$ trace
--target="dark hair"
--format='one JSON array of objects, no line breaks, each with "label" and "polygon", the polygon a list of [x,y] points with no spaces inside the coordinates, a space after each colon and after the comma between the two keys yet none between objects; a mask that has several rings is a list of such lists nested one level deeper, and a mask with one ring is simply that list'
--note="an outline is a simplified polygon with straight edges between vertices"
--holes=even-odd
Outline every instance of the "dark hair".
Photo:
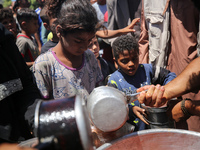
[{"label": "dark hair", "polygon": [[19,8],[20,7],[25,8],[29,8],[30,6],[30,2],[27,0],[25,0],[26,3],[25,4],[21,2],[23,1],[21,0],[16,0],[12,9],[14,9],[12,10],[16,13]]},{"label": "dark hair", "polygon": [[31,20],[32,19],[38,19],[38,17],[37,13],[33,10],[29,8],[23,8],[17,11],[17,19],[20,25],[21,25],[22,22],[25,21],[27,22]]},{"label": "dark hair", "polygon": [[200,11],[200,1],[198,0],[192,0],[197,9]]},{"label": "dark hair", "polygon": [[40,19],[41,17],[42,22],[44,22],[48,24],[49,24],[49,19],[47,13],[48,7],[49,6],[45,5],[44,6],[41,10],[40,15]]},{"label": "dark hair", "polygon": [[4,19],[9,18],[13,18],[13,14],[11,9],[9,8],[4,8],[0,9],[0,21],[1,23]]},{"label": "dark hair", "polygon": [[49,0],[48,6],[48,15],[53,18],[57,18],[57,26],[58,24],[63,28],[59,32],[64,34],[71,33],[79,31],[94,32],[101,27],[101,26],[98,21],[96,12],[92,5],[91,5],[89,1],[85,0],[56,0],[58,1],[53,0]]},{"label": "dark hair", "polygon": [[119,54],[123,53],[124,50],[129,50],[127,51],[135,50],[138,54],[139,52],[138,44],[137,42],[135,38],[135,37],[132,36],[127,34],[128,35],[124,35],[120,36],[115,40],[114,41],[112,46],[113,52],[113,54],[116,60],[118,60],[119,56]]}]

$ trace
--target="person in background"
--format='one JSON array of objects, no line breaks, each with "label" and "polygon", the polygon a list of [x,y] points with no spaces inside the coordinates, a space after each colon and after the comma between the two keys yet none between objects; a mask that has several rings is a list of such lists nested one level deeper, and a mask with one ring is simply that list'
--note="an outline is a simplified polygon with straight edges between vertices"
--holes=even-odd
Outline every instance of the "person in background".
[{"label": "person in background", "polygon": [[15,43],[15,39],[12,33],[9,31],[0,23],[0,65],[1,69],[0,80],[0,119],[1,117],[0,126],[0,144],[5,142],[10,143],[18,143],[22,141],[27,140],[35,136],[30,132],[34,132],[34,115],[35,107],[37,103],[41,96],[37,87],[34,81],[32,72],[30,71],[20,53]]},{"label": "person in background", "polygon": [[[131,24],[132,20],[136,18],[141,18],[141,12],[142,4],[141,0],[107,0],[106,2],[107,6],[108,16],[108,30],[114,30],[121,29]],[[135,26],[134,27],[135,31],[133,35],[135,36],[137,41],[139,40],[140,34],[140,23],[139,23]],[[112,43],[114,42],[115,38],[109,40],[112,48]]]},{"label": "person in background", "polygon": [[[27,0],[17,0],[14,2],[14,6],[12,7],[14,14],[14,18],[16,18],[17,10],[23,8],[29,8],[30,6],[30,2]],[[16,19],[16,21],[17,21],[17,20]]]},{"label": "person in background", "polygon": [[0,22],[3,24],[5,28],[11,32],[14,36],[16,38],[18,33],[17,28],[16,22],[13,16],[12,10],[9,8],[4,8],[0,9]]},{"label": "person in background", "polygon": [[[112,48],[113,48],[114,60],[118,67],[118,70],[111,74],[107,84],[111,86],[115,87],[121,91],[123,91],[126,95],[135,93],[137,89],[146,84],[150,85],[151,84],[158,84],[165,85],[176,77],[175,73],[171,72],[170,71],[163,68],[158,68],[160,69],[160,73],[155,75],[157,67],[150,64],[139,64],[139,51],[138,44],[136,40],[133,36],[129,35],[123,35],[114,40]],[[144,111],[140,110],[141,115],[134,109],[138,110],[140,106],[138,100],[132,103],[133,110],[133,113],[137,113],[135,114],[140,117],[138,118],[134,122],[136,127],[136,131],[138,130],[142,130],[146,128],[144,123],[143,115],[142,117],[143,112]]]},{"label": "person in background", "polygon": [[50,49],[56,46],[59,41],[59,37],[58,39],[56,32],[56,27],[55,29],[56,25],[55,26],[54,21],[56,21],[56,18],[50,17],[48,17],[47,12],[47,5],[45,5],[41,11],[41,13],[40,13],[43,24],[43,26],[53,34],[53,37],[43,45],[41,50],[41,54],[46,52]]},{"label": "person in background", "polygon": [[88,47],[88,49],[92,51],[94,54],[98,62],[98,64],[100,68],[104,78],[104,85],[108,84],[106,82],[105,84],[105,79],[106,79],[108,75],[112,73],[109,69],[109,66],[105,59],[103,59],[103,58],[99,56],[99,51],[100,49],[97,38],[96,39],[96,35],[91,41]]},{"label": "person in background", "polygon": [[48,16],[53,18],[57,18],[56,23],[56,31],[59,41],[57,45],[49,51],[39,56],[36,60],[33,66],[33,72],[35,76],[37,85],[44,99],[53,99],[70,97],[76,95],[78,92],[83,98],[83,104],[86,99],[88,95],[96,86],[101,85],[103,78],[102,74],[97,61],[94,55],[88,48],[89,43],[94,37],[97,29],[98,21],[95,10],[88,1],[82,0],[76,0],[58,1],[50,0],[48,6]]},{"label": "person in background", "polygon": [[47,31],[46,29],[43,25],[42,19],[41,19],[40,15],[41,11],[45,5],[45,0],[37,0],[37,1],[39,5],[39,7],[35,9],[35,11],[38,15],[38,26],[39,24],[38,33],[37,31],[34,35],[38,46],[38,48],[41,53],[41,48],[43,45],[44,44],[47,42],[47,37],[49,33],[48,29]]},{"label": "person in background", "polygon": [[35,60],[39,54],[39,51],[37,47],[34,43],[33,41],[33,37],[31,35],[37,32],[38,28],[38,16],[35,11],[29,8],[23,8],[18,11],[17,12],[17,19],[20,25],[21,29],[21,34],[20,32],[17,36],[16,45],[17,45],[20,52],[24,58],[25,61],[28,66],[31,67],[33,64]]},{"label": "person in background", "polygon": [[104,16],[107,10],[106,0],[96,0],[98,1],[94,3],[91,5],[95,8],[97,15],[97,17],[100,22],[100,23],[104,24],[105,27],[107,27],[107,24],[104,23]]}]

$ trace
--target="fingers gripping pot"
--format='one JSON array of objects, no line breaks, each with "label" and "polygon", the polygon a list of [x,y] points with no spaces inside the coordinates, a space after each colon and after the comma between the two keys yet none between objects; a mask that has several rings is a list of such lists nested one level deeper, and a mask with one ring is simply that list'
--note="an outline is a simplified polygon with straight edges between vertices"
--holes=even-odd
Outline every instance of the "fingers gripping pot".
[{"label": "fingers gripping pot", "polygon": [[151,107],[145,106],[143,103],[142,106],[144,108],[147,115],[148,116],[143,118],[149,123],[148,127],[149,129],[166,128],[175,128],[174,123],[174,121],[170,120],[168,116],[167,115],[167,111],[168,107],[166,106],[161,107],[157,108],[155,107]]},{"label": "fingers gripping pot", "polygon": [[87,102],[87,107],[89,114],[89,116],[93,124],[99,129],[104,132],[109,132],[117,130],[125,124],[128,118],[128,111],[127,100],[125,94],[117,89],[116,89],[112,87],[105,86],[101,86],[94,89],[89,96]]},{"label": "fingers gripping pot", "polygon": [[[82,150],[82,149],[87,150],[91,150],[93,149],[91,136],[91,132],[89,120],[86,112],[86,108],[82,105],[81,101],[81,97],[78,95],[75,96],[70,98],[58,99],[59,100],[42,101],[42,100],[37,103],[35,114],[35,128],[36,126],[39,142],[40,144],[44,144],[50,142],[48,141],[52,141],[54,149],[59,150],[73,149]],[[53,136],[53,141],[52,139]]]}]

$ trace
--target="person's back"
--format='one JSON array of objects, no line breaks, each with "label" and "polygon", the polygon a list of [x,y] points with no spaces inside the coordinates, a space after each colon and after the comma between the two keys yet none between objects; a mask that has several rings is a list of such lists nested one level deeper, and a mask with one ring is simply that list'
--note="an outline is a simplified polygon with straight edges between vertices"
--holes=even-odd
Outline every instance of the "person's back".
[{"label": "person's back", "polygon": [[39,92],[36,86],[33,81],[32,74],[28,67],[26,65],[14,41],[13,35],[0,24],[0,64],[1,68],[0,83],[0,113],[1,122],[0,120],[0,143],[5,142],[19,142],[34,137],[31,133],[33,125],[34,112],[34,108],[33,106],[37,103],[36,98],[40,98]]},{"label": "person's back", "polygon": [[[162,68],[158,68],[153,66],[150,64],[139,64],[139,54],[138,43],[137,43],[135,38],[130,35],[123,35],[119,37],[113,42],[113,50],[115,63],[117,64],[118,68],[118,70],[113,73],[110,77],[108,83],[108,85],[113,86],[124,92],[126,94],[130,94],[135,93],[138,88],[147,84],[159,84],[164,85],[166,84],[176,77],[175,73],[173,73],[169,71]],[[144,127],[144,123],[139,124],[139,130],[145,129]],[[135,101],[133,105],[140,106],[138,101]],[[155,74],[156,70],[156,69],[160,69],[159,74]],[[140,120],[139,123],[141,122]]]},{"label": "person's back", "polygon": [[35,11],[29,8],[21,8],[17,13],[17,19],[20,25],[21,29],[21,34],[20,32],[17,36],[16,45],[18,46],[19,50],[24,58],[28,66],[31,67],[33,64],[35,60],[39,54],[39,51],[37,47],[34,43],[33,41],[33,37],[31,35],[37,32],[38,28],[38,16]]}]

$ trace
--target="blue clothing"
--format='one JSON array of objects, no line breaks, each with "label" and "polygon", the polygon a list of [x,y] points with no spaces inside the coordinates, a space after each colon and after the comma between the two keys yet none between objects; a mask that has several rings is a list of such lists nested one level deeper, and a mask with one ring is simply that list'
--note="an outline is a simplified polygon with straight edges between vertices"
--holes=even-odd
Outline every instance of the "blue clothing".
[{"label": "blue clothing", "polygon": [[40,40],[43,46],[43,44],[41,36],[41,25],[43,24],[41,19],[40,16],[41,8],[37,8],[35,11],[38,15],[38,24],[39,26],[38,31],[40,39]]},{"label": "blue clothing", "polygon": [[[145,84],[144,83],[149,85],[152,84],[158,84],[165,85],[176,77],[176,74],[165,69],[161,68],[157,78],[155,78],[156,67],[154,67],[150,64],[140,64],[134,76],[130,76],[126,74],[120,70],[119,69],[112,74],[111,75],[108,82],[108,86],[110,84],[115,87],[116,87],[121,91],[125,92],[127,94],[135,93],[137,89],[141,87],[141,84]],[[135,116],[133,116],[137,119],[134,121],[138,127],[138,130],[142,130],[145,129],[145,124]],[[139,101],[135,101],[133,105],[140,106]]]},{"label": "blue clothing", "polygon": [[47,30],[44,26],[42,20],[40,16],[41,8],[37,8],[35,11],[38,15],[38,24],[39,26],[38,31],[40,39],[42,45],[43,47],[43,43],[44,45],[47,41],[47,37],[50,31]]}]

